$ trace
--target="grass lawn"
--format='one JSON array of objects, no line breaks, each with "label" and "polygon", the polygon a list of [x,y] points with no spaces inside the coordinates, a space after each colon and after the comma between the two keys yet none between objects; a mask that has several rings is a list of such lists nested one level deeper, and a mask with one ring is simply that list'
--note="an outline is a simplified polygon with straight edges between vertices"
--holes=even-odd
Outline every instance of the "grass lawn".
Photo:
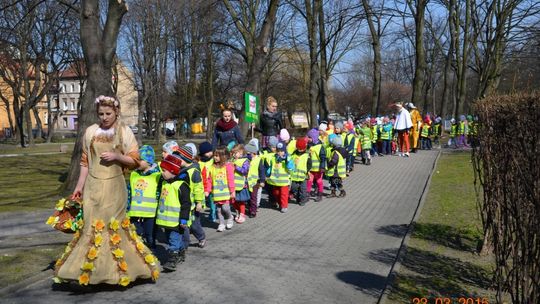
[{"label": "grass lawn", "polygon": [[413,298],[426,298],[429,303],[435,303],[435,298],[451,298],[458,304],[459,298],[486,299],[491,303],[495,302],[494,292],[489,290],[492,270],[495,268],[492,256],[483,257],[476,254],[477,248],[481,245],[482,237],[481,220],[477,209],[475,192],[473,184],[474,179],[470,152],[445,152],[441,156],[433,175],[427,197],[418,220],[414,225],[412,234],[398,270],[390,288],[389,303],[413,303]]},{"label": "grass lawn", "polygon": [[69,165],[71,153],[58,153],[60,154],[40,155],[32,155],[9,157],[5,157],[1,158],[2,164],[0,168],[0,183],[2,187],[0,194],[0,212],[33,210],[43,208],[52,210],[58,198],[58,189],[65,180]]}]

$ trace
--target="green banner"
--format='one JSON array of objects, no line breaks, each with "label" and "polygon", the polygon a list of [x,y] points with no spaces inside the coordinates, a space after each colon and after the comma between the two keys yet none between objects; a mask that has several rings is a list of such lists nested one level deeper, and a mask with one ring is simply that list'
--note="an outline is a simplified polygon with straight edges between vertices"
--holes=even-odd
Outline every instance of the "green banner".
[{"label": "green banner", "polygon": [[245,101],[245,120],[248,122],[254,123],[259,121],[259,98],[251,93],[247,92],[244,93]]}]

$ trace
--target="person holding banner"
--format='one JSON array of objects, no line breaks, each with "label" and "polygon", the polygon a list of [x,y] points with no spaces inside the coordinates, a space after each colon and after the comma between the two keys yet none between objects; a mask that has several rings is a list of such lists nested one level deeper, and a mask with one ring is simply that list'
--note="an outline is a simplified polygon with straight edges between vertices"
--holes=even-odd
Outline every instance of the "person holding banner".
[{"label": "person holding banner", "polygon": [[[216,123],[214,130],[212,141],[212,145],[214,150],[221,146],[228,146],[231,144],[231,147],[237,144],[243,144],[244,141],[239,128],[237,122],[232,119],[233,115],[232,110],[226,108],[222,110],[222,116]],[[235,142],[233,144],[230,143]]]},{"label": "person holding banner", "polygon": [[266,109],[261,116],[259,122],[259,126],[252,124],[254,130],[262,134],[262,147],[265,148],[268,146],[268,141],[271,136],[275,136],[277,137],[280,133],[280,131],[284,126],[282,119],[282,113],[277,111],[277,101],[273,96],[268,96],[266,103]]}]

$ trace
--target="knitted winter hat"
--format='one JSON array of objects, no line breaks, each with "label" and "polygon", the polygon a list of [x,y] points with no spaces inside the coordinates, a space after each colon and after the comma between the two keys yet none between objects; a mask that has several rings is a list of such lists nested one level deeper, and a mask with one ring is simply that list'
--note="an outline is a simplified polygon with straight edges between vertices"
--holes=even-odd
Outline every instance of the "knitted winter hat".
[{"label": "knitted winter hat", "polygon": [[342,146],[342,140],[341,136],[338,136],[334,134],[331,134],[335,136],[333,136],[329,137],[329,140],[332,145],[337,148]]},{"label": "knitted winter hat", "polygon": [[328,125],[324,123],[321,123],[319,126],[318,130],[322,131],[326,131],[328,127]]},{"label": "knitted winter hat", "polygon": [[211,143],[207,142],[204,142],[199,145],[199,154],[202,155],[203,155],[209,152],[213,151],[213,148]]},{"label": "knitted winter hat", "polygon": [[279,141],[277,137],[275,136],[270,136],[268,140],[268,146],[271,147],[276,147]]},{"label": "knitted winter hat", "polygon": [[300,137],[302,138],[298,138],[296,142],[296,149],[300,151],[305,151],[307,147],[307,137]]},{"label": "knitted winter hat", "polygon": [[190,147],[192,151],[192,160],[197,154],[197,149],[195,144],[193,143],[188,143],[184,146],[189,147]]},{"label": "knitted winter hat", "polygon": [[253,138],[247,143],[250,144],[251,144],[256,147],[257,151],[259,150],[259,140],[257,138]]},{"label": "knitted winter hat", "polygon": [[290,135],[288,131],[286,130],[288,129],[282,129],[281,128],[279,137],[281,141],[288,141],[290,139]]},{"label": "knitted winter hat", "polygon": [[144,145],[139,148],[139,153],[141,160],[143,160],[147,162],[147,163],[151,165],[152,164],[155,162],[155,154],[154,150],[151,146],[147,145]]},{"label": "knitted winter hat", "polygon": [[453,117],[450,121],[453,125],[456,121]]},{"label": "knitted winter hat", "polygon": [[256,146],[250,141],[249,143],[244,146],[244,148],[246,152],[256,154],[258,151],[258,147]]},{"label": "knitted winter hat", "polygon": [[286,151],[286,145],[284,143],[280,142],[276,145],[276,150],[279,151]]},{"label": "knitted winter hat", "polygon": [[318,144],[319,142],[319,134],[317,129],[312,129],[308,131],[307,136],[312,140],[313,144]]},{"label": "knitted winter hat", "polygon": [[185,145],[187,146],[180,147],[178,151],[178,155],[181,159],[187,163],[191,164],[193,161],[193,151],[190,146]]},{"label": "knitted winter hat", "polygon": [[175,151],[178,151],[179,147],[178,143],[175,141],[169,141],[165,143],[162,148],[164,152],[168,153],[166,154],[171,154]]},{"label": "knitted winter hat", "polygon": [[338,129],[343,130],[344,125],[343,124],[342,122],[338,122],[335,124],[335,128],[340,128]]},{"label": "knitted winter hat", "polygon": [[165,159],[160,163],[160,167],[164,170],[166,170],[170,172],[175,175],[178,175],[181,169],[181,165],[182,161],[180,157],[176,155],[172,154],[170,154],[165,157]]}]

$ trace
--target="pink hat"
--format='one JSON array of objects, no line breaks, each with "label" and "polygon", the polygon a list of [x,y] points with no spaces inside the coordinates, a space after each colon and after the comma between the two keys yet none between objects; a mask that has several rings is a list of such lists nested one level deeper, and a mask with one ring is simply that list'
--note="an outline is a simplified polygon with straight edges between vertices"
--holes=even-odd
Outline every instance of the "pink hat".
[{"label": "pink hat", "polygon": [[288,129],[282,129],[281,128],[279,137],[281,141],[288,141],[290,139],[290,135],[288,131],[286,130]]}]

